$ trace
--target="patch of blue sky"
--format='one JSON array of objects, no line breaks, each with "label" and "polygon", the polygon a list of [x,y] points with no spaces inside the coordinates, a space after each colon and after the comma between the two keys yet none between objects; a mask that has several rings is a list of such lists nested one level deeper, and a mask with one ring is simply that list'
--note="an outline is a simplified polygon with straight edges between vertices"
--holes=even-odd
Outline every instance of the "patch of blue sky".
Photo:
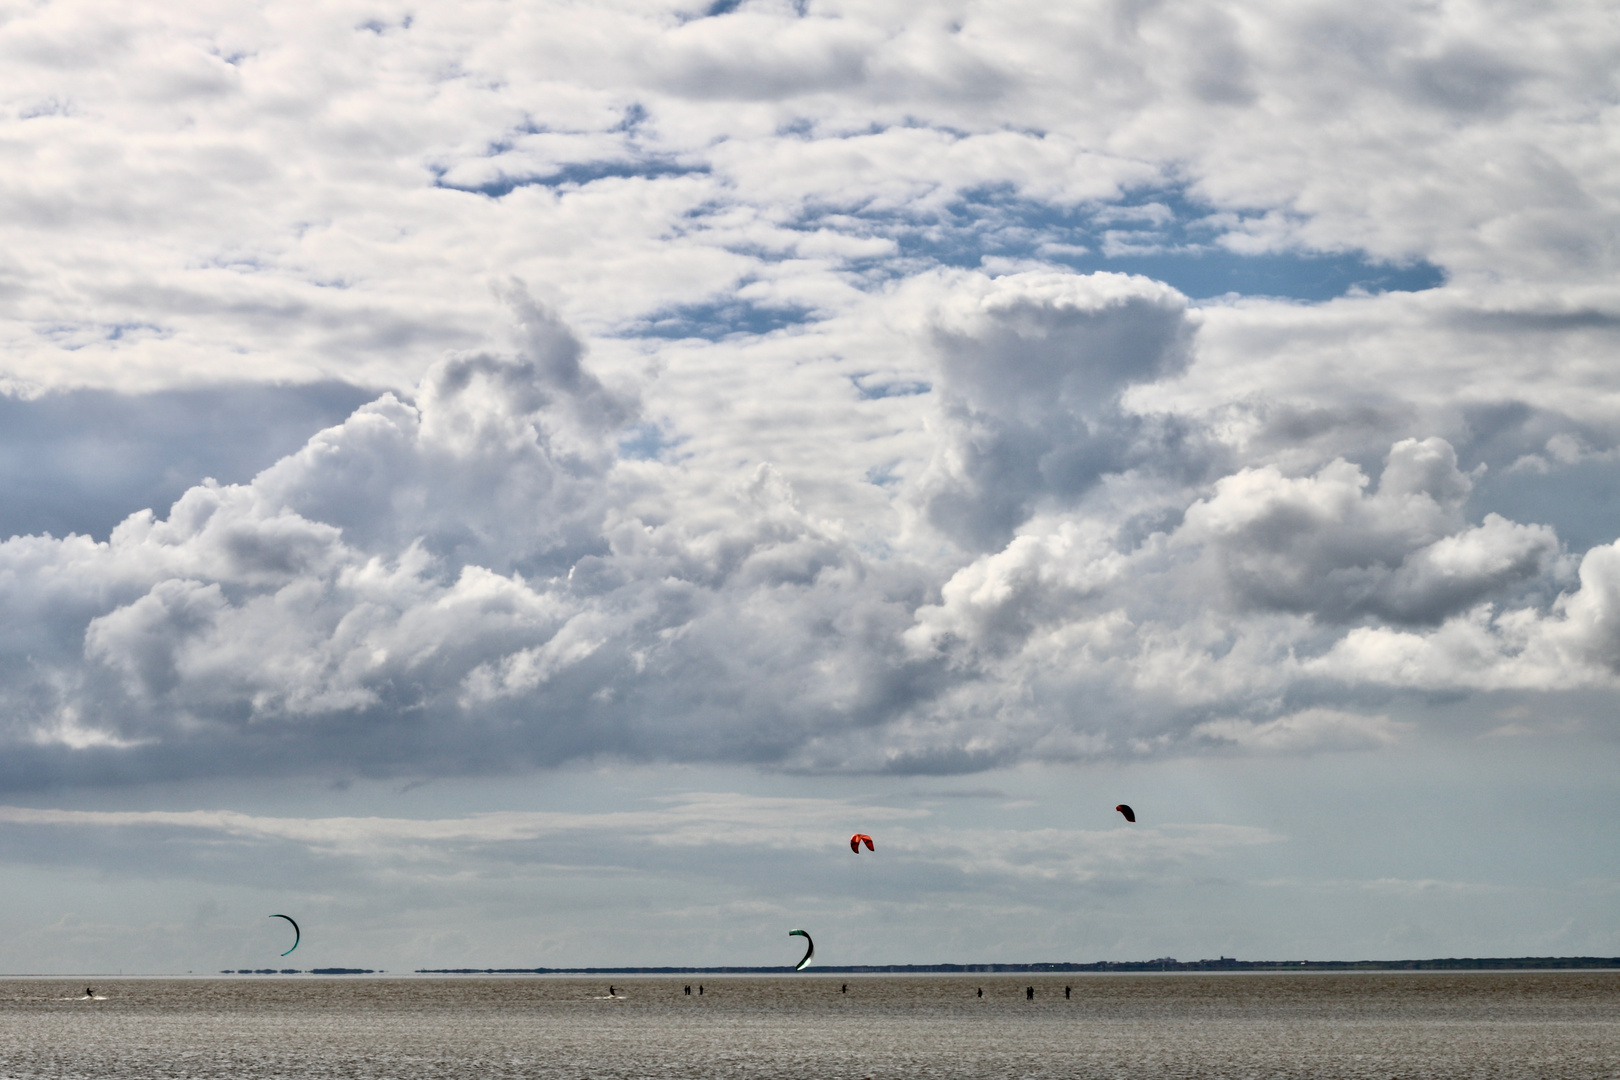
[{"label": "patch of blue sky", "polygon": [[354,28],[358,32],[369,32],[379,36],[384,35],[395,29],[408,30],[414,25],[414,15],[406,14],[396,24],[377,19],[369,19],[359,24]]},{"label": "patch of blue sky", "polygon": [[[1365,253],[1292,251],[1245,255],[1218,244],[1219,232],[1237,220],[1195,203],[1176,190],[1145,191],[1130,203],[1061,207],[1025,198],[1008,186],[969,191],[941,215],[925,217],[843,210],[836,214],[845,229],[859,221],[874,235],[895,239],[902,257],[967,267],[980,267],[986,258],[1033,259],[1069,266],[1080,272],[1109,271],[1141,274],[1170,284],[1196,300],[1230,294],[1273,296],[1308,301],[1328,300],[1355,291],[1419,291],[1444,284],[1443,271],[1429,263],[1394,264],[1369,258]],[[814,228],[814,218],[800,224]]]},{"label": "patch of blue sky", "polygon": [[851,383],[861,398],[867,400],[875,400],[892,397],[913,396],[930,392],[932,385],[926,381],[901,379],[884,381],[870,373],[861,373],[849,376]]},{"label": "patch of blue sky", "polygon": [[643,422],[628,429],[618,440],[618,448],[621,458],[652,461],[658,460],[669,450],[680,444],[685,438],[671,438],[657,423]]},{"label": "patch of blue sky", "polygon": [[111,341],[119,341],[129,336],[151,336],[168,337],[171,332],[162,327],[155,324],[142,322],[107,323],[104,335],[105,339]]},{"label": "patch of blue sky", "polygon": [[627,329],[632,336],[677,339],[693,338],[718,341],[734,334],[758,336],[814,321],[814,309],[796,305],[764,305],[745,300],[733,300],[681,305],[656,312]]},{"label": "patch of blue sky", "polygon": [[897,464],[892,462],[879,466],[874,466],[868,469],[865,474],[866,482],[879,487],[889,487],[898,483],[900,479],[896,472]]},{"label": "patch of blue sky", "polygon": [[18,120],[23,121],[45,117],[75,115],[71,101],[51,95],[19,108],[17,115]]},{"label": "patch of blue sky", "polygon": [[641,160],[612,160],[563,164],[543,173],[503,173],[481,184],[459,184],[446,179],[447,171],[440,171],[433,182],[435,187],[480,194],[497,200],[519,188],[533,186],[551,187],[582,186],[605,179],[654,179],[695,174],[707,174],[710,170],[706,165],[686,165],[666,160],[645,159]]},{"label": "patch of blue sky", "polygon": [[1308,301],[1322,301],[1357,292],[1419,292],[1445,283],[1443,272],[1427,263],[1402,266],[1371,261],[1361,254],[1312,254],[1300,253],[1245,255],[1218,248],[1190,252],[1104,257],[1055,257],[1051,259],[1087,272],[1102,270],[1139,274],[1168,283],[1190,297],[1200,299],[1230,294],[1271,296]]},{"label": "patch of blue sky", "polygon": [[[714,0],[703,12],[702,17],[711,18],[730,14],[743,7],[746,0]],[[803,19],[808,14],[809,0],[792,0],[791,6],[797,16]]]}]

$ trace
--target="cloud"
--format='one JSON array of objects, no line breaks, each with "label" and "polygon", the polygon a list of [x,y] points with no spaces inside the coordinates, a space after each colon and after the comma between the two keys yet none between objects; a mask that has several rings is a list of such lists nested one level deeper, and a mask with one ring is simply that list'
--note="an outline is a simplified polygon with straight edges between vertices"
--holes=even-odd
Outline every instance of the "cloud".
[{"label": "cloud", "polygon": [[[1620,652],[1609,613],[1615,524],[1585,492],[1617,453],[1610,129],[1614,28],[1585,10],[1073,6],[967,2],[950,11],[830,4],[429,4],[96,13],[70,3],[26,10],[0,28],[0,120],[22,167],[0,180],[0,384],[20,428],[1,463],[12,538],[0,546],[0,786],[268,773],[431,775],[529,769],[585,759],[740,762],[780,769],[951,773],[1032,759],[1392,745],[1394,728],[1326,718],[1395,715],[1392,694],[1521,688],[1553,695],[1609,684]],[[1297,279],[1292,300],[1222,293],[1247,281]]]},{"label": "cloud", "polygon": [[[973,255],[1099,247],[1098,223],[1121,206],[1172,205],[1203,251],[1348,253],[1428,262],[1484,293],[1481,306],[1509,314],[1600,280],[1614,253],[1604,241],[1607,113],[1579,103],[1602,100],[1612,72],[1613,29],[1580,7],[1460,13],[1451,9],[1285,10],[1263,3],[1117,12],[1101,2],[1067,10],[972,1],[945,13],[895,6],[748,4],[705,18],[701,6],[629,3],[593,10],[562,2],[515,12],[495,3],[429,3],[404,11],[350,4],[104,14],[73,4],[26,10],[0,29],[6,125],[27,167],[0,187],[8,233],[0,281],[14,302],[1,328],[8,385],[159,388],[242,376],[410,388],[445,349],[474,349],[497,314],[484,283],[493,276],[570,283],[567,314],[591,334],[636,323],[676,304],[714,302],[743,285],[808,277],[823,297],[870,267],[872,235],[900,238],[886,271],[909,276],[952,222],[950,207],[1005,195],[1036,213],[991,215],[965,225]],[[809,234],[830,236],[815,267],[782,258]]]},{"label": "cloud", "polygon": [[[1359,720],[1320,696],[1458,677],[1394,678],[1370,657],[1397,649],[1408,669],[1489,602],[1507,606],[1483,633],[1542,625],[1540,686],[1585,685],[1602,662],[1602,555],[1586,556],[1579,591],[1553,601],[1566,570],[1553,529],[1468,513],[1475,482],[1444,438],[1402,439],[1389,448],[1378,484],[1342,458],[1296,476],[1269,462],[1226,470],[1233,451],[1211,427],[1189,436],[1129,406],[1127,390],[1181,378],[1195,362],[1196,328],[1179,293],[1138,277],[1041,273],[940,275],[900,286],[878,300],[899,319],[933,390],[897,400],[843,392],[854,407],[915,422],[933,441],[914,440],[911,473],[869,501],[899,527],[888,535],[859,527],[836,471],[802,473],[812,500],[771,461],[722,464],[727,442],[684,454],[624,455],[657,383],[599,377],[577,335],[518,286],[507,288],[516,350],[451,354],[407,396],[385,393],[243,484],[200,483],[166,514],[134,513],[102,540],[18,536],[0,547],[0,598],[18,617],[4,642],[13,786],[87,778],[112,767],[136,777],[319,773],[428,776],[543,767],[587,758],[749,763],[784,769],[956,773],[1033,759],[1225,749],[1264,753],[1392,745],[1398,727]],[[1500,642],[1483,659],[1502,686],[1522,684]]]},{"label": "cloud", "polygon": [[938,358],[942,445],[924,482],[930,520],[969,548],[1000,547],[1041,500],[1074,501],[1106,473],[1122,471],[1157,449],[1132,445],[1143,437],[1139,419],[1122,414],[1117,401],[1127,387],[1177,374],[1187,364],[1190,334],[1184,297],[1160,283],[1115,274],[1076,275],[1028,273],[992,278],[975,275],[958,281],[930,317],[923,332]]},{"label": "cloud", "polygon": [[289,841],[320,853],[355,858],[381,854],[408,855],[464,845],[489,845],[542,838],[615,835],[621,839],[681,847],[709,845],[791,848],[802,845],[807,829],[818,835],[857,812],[868,821],[890,823],[926,816],[927,811],[853,805],[846,800],[756,797],[730,793],[697,793],[661,799],[668,805],[655,809],[605,812],[496,812],[451,819],[265,817],[232,811],[89,811],[0,807],[0,823],[19,826],[55,826],[88,829],[135,829],[216,833],[240,842]]},{"label": "cloud", "polygon": [[1546,611],[1531,607],[1496,609],[1484,603],[1424,634],[1383,627],[1364,627],[1351,632],[1310,665],[1312,669],[1339,679],[1374,680],[1394,685],[1430,688],[1490,688],[1548,690],[1614,686],[1620,662],[1620,545],[1608,545],[1590,550],[1579,562],[1578,588],[1559,594]]},{"label": "cloud", "polygon": [[159,843],[178,848],[250,849],[276,845],[322,860],[339,860],[388,874],[395,864],[423,867],[475,857],[492,863],[533,864],[565,859],[602,869],[640,865],[664,852],[675,858],[698,859],[738,850],[803,853],[827,850],[826,839],[854,816],[880,830],[885,860],[910,867],[934,881],[939,873],[1029,882],[1116,883],[1165,874],[1231,851],[1278,842],[1284,838],[1267,830],[1244,826],[1188,825],[1125,831],[940,827],[928,822],[929,811],[827,799],[748,796],[728,793],[698,793],[662,799],[660,808],[605,812],[498,812],[440,819],[271,817],[228,811],[88,811],[0,807],[0,826],[16,836],[43,831],[125,835],[125,844]]},{"label": "cloud", "polygon": [[774,101],[824,91],[847,89],[863,83],[870,58],[882,42],[872,27],[847,19],[807,16],[786,5],[750,5],[718,18],[693,20],[660,37],[650,56],[656,80],[680,96],[700,100]]},{"label": "cloud", "polygon": [[1241,749],[1268,752],[1303,752],[1327,750],[1384,748],[1397,742],[1410,725],[1393,721],[1385,715],[1362,715],[1317,707],[1264,722],[1227,719],[1207,721],[1192,728],[1192,736]]},{"label": "cloud", "polygon": [[1310,478],[1288,479],[1274,466],[1242,470],[1217,482],[1214,495],[1191,506],[1173,541],[1200,546],[1219,566],[1219,574],[1236,604],[1342,620],[1368,613],[1396,622],[1435,622],[1547,570],[1560,552],[1555,533],[1544,526],[1524,526],[1489,513],[1481,525],[1467,528],[1461,513],[1473,481],[1458,470],[1454,448],[1440,438],[1402,440],[1390,449],[1378,488],[1367,495],[1368,478],[1356,466],[1338,459]]}]

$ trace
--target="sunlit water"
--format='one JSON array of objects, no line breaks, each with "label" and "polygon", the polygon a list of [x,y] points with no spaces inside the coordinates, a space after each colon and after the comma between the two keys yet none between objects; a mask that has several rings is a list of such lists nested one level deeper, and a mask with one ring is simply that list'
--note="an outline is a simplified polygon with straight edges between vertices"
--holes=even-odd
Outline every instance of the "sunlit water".
[{"label": "sunlit water", "polygon": [[[1620,1078],[1620,973],[1468,973],[909,977],[796,976],[763,978],[449,978],[277,977],[93,980],[99,1000],[82,999],[86,980],[14,979],[0,981],[0,1077],[482,1078],[782,1077],[1344,1078]],[[605,997],[610,981],[622,997]]]}]

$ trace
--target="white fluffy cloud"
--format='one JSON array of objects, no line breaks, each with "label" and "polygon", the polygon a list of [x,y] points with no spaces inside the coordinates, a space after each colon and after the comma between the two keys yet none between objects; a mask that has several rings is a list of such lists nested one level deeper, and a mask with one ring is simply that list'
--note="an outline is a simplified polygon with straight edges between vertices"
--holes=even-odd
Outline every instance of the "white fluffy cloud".
[{"label": "white fluffy cloud", "polygon": [[[842,311],[876,263],[956,247],[968,256],[1195,245],[1215,252],[1367,252],[1379,258],[1430,259],[1468,289],[1461,306],[1480,313],[1612,311],[1613,85],[1618,38],[1600,3],[1531,8],[1255,3],[1136,9],[1101,0],[1056,9],[1037,3],[746,3],[710,18],[686,0],[607,4],[366,3],[185,6],[111,12],[86,3],[14,4],[0,30],[0,100],[6,140],[3,348],[9,385],[153,387],[222,377],[341,378],[408,389],[446,348],[477,348],[495,314],[485,283],[514,273],[566,289],[568,317],[593,334],[752,288],[772,304]],[[1120,217],[1115,202],[1165,209],[1192,198],[1169,216],[1198,224],[1191,239],[1164,234],[1165,217]],[[1093,224],[1071,236],[1040,214],[1075,214]]]},{"label": "white fluffy cloud", "polygon": [[[1402,693],[1607,687],[1619,669],[1617,521],[1579,489],[1620,447],[1613,76],[1620,40],[1601,6],[1303,5],[778,4],[759,0],[710,15],[697,3],[237,6],[110,12],[72,3],[15,6],[1,22],[0,386],[55,418],[88,393],[130,402],[231,400],[220,385],[326,382],[349,415],[294,449],[266,436],[260,455],[195,453],[100,516],[119,525],[62,536],[75,515],[49,511],[55,471],[6,455],[20,534],[0,545],[0,783],[318,771],[415,775],[525,768],[599,756],[849,770],[946,771],[1095,754],[1306,751],[1396,745],[1412,732]],[[111,461],[140,425],[112,414],[107,444],[41,435]],[[1286,297],[1219,295],[1263,269]],[[1426,291],[1359,289],[1405,272]]]},{"label": "white fluffy cloud", "polygon": [[[428,774],[552,764],[595,755],[863,770],[950,771],[1024,759],[1216,745],[1267,752],[1396,742],[1401,725],[1340,710],[1286,711],[1292,689],[1330,678],[1354,689],[1402,682],[1355,666],[1375,649],[1427,649],[1492,600],[1518,605],[1496,622],[1603,628],[1604,556],[1588,554],[1578,588],[1553,600],[1563,563],[1553,530],[1466,512],[1472,482],[1443,438],[1398,441],[1376,483],[1343,459],[1297,477],[1257,464],[1200,484],[1188,479],[1189,441],[1121,405],[1122,388],[1178,374],[1190,361],[1184,300],[1145,279],[1033,274],[937,281],[921,318],[912,339],[933,376],[933,461],[887,493],[898,530],[874,550],[857,527],[807,509],[778,467],[742,462],[718,477],[708,456],[623,457],[619,442],[642,421],[634,392],[607,388],[585,365],[580,340],[522,293],[511,296],[522,351],[455,356],[434,367],[409,401],[386,393],[245,484],[195,486],[166,515],[135,513],[105,539],[18,537],[0,546],[0,599],[16,614],[6,645],[8,740],[19,751],[11,778],[75,775],[118,758],[143,774],[321,770]],[[942,490],[990,505],[1005,540],[974,556],[987,531],[937,513]],[[1585,685],[1602,663],[1596,641],[1583,652],[1570,645],[1544,685]],[[979,471],[956,464],[997,440],[1017,446],[1018,468]],[[1091,443],[1103,457],[1085,474],[1041,467]],[[1145,529],[1142,503],[1179,508],[1176,523]]]},{"label": "white fluffy cloud", "polygon": [[1366,614],[1398,622],[1433,622],[1548,570],[1560,552],[1557,538],[1549,527],[1517,524],[1490,513],[1479,526],[1467,526],[1462,511],[1472,484],[1458,469],[1454,449],[1440,438],[1402,440],[1391,449],[1376,491],[1367,494],[1368,479],[1357,467],[1339,459],[1310,477],[1287,478],[1274,466],[1245,469],[1217,481],[1212,496],[1191,506],[1174,541],[1202,549],[1215,564],[1229,594],[1239,605],[1343,619]]}]

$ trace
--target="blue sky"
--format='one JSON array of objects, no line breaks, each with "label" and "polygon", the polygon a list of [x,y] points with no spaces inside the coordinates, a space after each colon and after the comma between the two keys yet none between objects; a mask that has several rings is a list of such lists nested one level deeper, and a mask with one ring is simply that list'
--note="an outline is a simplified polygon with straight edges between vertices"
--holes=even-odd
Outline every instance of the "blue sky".
[{"label": "blue sky", "polygon": [[[279,965],[269,911],[300,915],[309,963],[383,967],[783,963],[787,927],[817,926],[818,957],[860,963],[1223,956],[1316,958],[1618,953],[1613,696],[1620,678],[1620,395],[1613,147],[1618,39],[1602,5],[1353,4],[685,3],[275,3],[118,12],[71,2],[26,6],[0,24],[0,252],[0,743],[0,971],[195,970]],[[847,854],[854,830],[879,838],[874,857]]]}]

